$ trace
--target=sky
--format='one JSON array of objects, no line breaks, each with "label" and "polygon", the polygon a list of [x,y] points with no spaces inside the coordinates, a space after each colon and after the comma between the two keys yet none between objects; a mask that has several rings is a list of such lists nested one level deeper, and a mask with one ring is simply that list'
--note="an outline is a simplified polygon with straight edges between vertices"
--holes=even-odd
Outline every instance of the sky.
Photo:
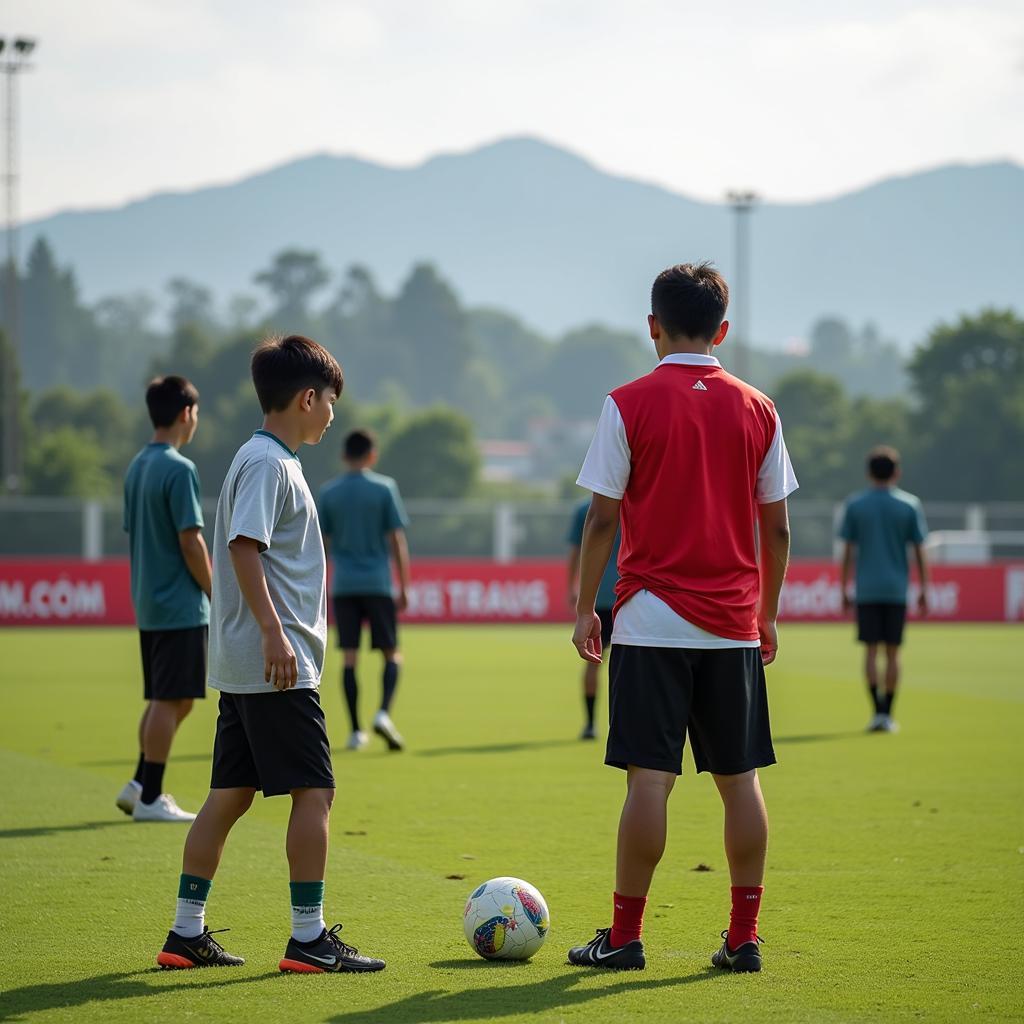
[{"label": "sky", "polygon": [[770,201],[808,201],[845,192],[880,179],[952,162],[1024,161],[1024,2],[1020,0],[773,0],[511,0],[90,0],[4,0],[0,36],[29,35],[40,40],[31,72],[20,75],[22,221],[64,209],[116,205],[157,192],[226,182],[312,152],[349,154],[396,166],[413,165],[440,152],[459,152],[509,135],[532,135],[570,149],[610,172],[651,182],[695,197],[718,200],[728,188],[753,188]]}]

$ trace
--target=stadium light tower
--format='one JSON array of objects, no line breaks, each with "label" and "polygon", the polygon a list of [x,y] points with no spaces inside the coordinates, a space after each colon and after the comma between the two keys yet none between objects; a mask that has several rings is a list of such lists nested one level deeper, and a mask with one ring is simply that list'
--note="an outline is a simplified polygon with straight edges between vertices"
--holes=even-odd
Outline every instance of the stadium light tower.
[{"label": "stadium light tower", "polygon": [[2,461],[2,483],[8,491],[18,491],[20,484],[20,450],[16,364],[20,355],[20,330],[17,228],[18,143],[17,100],[17,74],[30,68],[29,58],[36,47],[36,40],[18,36],[11,38],[0,37],[0,69],[3,73],[5,86],[4,109],[5,141],[5,207],[6,261],[4,274],[6,285],[5,303],[7,336],[11,357],[5,360],[2,385],[4,418]]},{"label": "stadium light tower", "polygon": [[734,313],[732,320],[734,335],[735,369],[737,376],[745,379],[749,371],[750,331],[750,249],[749,216],[760,197],[753,191],[730,190],[726,197],[732,208],[735,216],[735,264],[733,289],[735,294]]}]

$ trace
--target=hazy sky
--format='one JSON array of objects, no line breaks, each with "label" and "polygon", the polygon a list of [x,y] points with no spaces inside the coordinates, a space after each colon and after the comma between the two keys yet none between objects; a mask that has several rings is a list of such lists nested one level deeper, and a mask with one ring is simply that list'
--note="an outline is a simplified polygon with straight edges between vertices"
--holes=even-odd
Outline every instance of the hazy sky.
[{"label": "hazy sky", "polygon": [[33,34],[41,39],[34,71],[22,76],[22,218],[65,208],[115,204],[156,191],[222,182],[312,151],[347,153],[401,166],[512,134],[532,134],[573,149],[607,170],[652,181],[692,195],[715,199],[729,186],[752,186],[772,199],[811,199],[938,163],[1011,158],[1024,163],[1024,2],[1020,0],[773,0],[628,0],[89,0],[4,0],[0,34]]}]

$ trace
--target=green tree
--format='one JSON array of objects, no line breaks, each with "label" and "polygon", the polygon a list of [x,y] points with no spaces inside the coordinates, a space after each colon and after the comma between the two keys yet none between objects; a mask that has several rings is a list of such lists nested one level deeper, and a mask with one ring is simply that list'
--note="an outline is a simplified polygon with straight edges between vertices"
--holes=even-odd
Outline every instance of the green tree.
[{"label": "green tree", "polygon": [[179,330],[187,325],[208,330],[216,326],[213,299],[213,293],[202,285],[180,276],[171,279],[166,286],[171,302],[169,317],[173,329]]},{"label": "green tree", "polygon": [[403,494],[410,498],[463,498],[470,494],[479,479],[480,459],[474,439],[472,424],[466,416],[452,409],[439,406],[412,415],[401,424],[383,449],[381,461],[382,471],[395,477]]},{"label": "green tree", "polygon": [[459,402],[465,395],[465,374],[467,367],[476,354],[476,345],[455,293],[430,264],[421,263],[415,266],[392,304],[394,329],[411,355],[411,374],[408,385],[416,403],[425,405],[436,401]]},{"label": "green tree", "polygon": [[270,267],[255,275],[253,281],[267,289],[275,304],[270,319],[277,328],[287,333],[293,333],[307,330],[311,317],[309,305],[314,294],[323,288],[330,279],[330,273],[323,265],[320,254],[315,251],[291,248],[282,251],[274,256]]},{"label": "green tree", "polygon": [[957,500],[1020,500],[1024,475],[1024,321],[1011,311],[987,309],[974,316],[964,316],[955,324],[939,325],[912,358],[909,369],[918,405],[912,420],[915,443],[909,469],[924,496]]},{"label": "green tree", "polygon": [[113,482],[105,466],[105,454],[99,442],[89,434],[66,426],[38,436],[29,442],[25,464],[26,492],[36,495],[74,497],[104,497],[112,492]]}]

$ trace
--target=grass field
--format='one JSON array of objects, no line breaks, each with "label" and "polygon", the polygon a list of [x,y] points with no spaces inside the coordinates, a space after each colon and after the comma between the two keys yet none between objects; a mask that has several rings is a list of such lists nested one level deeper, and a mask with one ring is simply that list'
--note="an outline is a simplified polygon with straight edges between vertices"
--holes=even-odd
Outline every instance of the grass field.
[{"label": "grass field", "polygon": [[[390,960],[388,970],[376,976],[281,976],[275,968],[287,937],[289,906],[283,841],[288,799],[260,800],[234,832],[211,896],[207,921],[248,964],[237,970],[160,972],[152,964],[172,918],[184,828],[133,824],[112,807],[135,762],[133,731],[141,705],[136,635],[128,630],[0,632],[0,873],[4,952],[0,960],[0,1020],[102,1022],[268,1021],[349,1024],[467,1021],[773,1021],[957,1021],[1021,1019],[1024,1014],[1018,933],[1024,909],[1024,630],[1016,627],[915,626],[910,633],[898,736],[863,734],[867,708],[849,628],[787,627],[769,682],[779,764],[761,774],[773,828],[761,930],[766,939],[764,972],[758,976],[722,976],[707,965],[727,917],[728,881],[720,840],[720,811],[710,778],[687,772],[672,797],[669,850],[652,891],[645,931],[650,966],[644,974],[591,973],[565,964],[564,950],[609,922],[615,828],[624,778],[601,764],[602,746],[579,743],[578,665],[564,628],[406,629],[407,667],[394,716],[411,746],[404,754],[346,753],[336,651],[330,654],[324,696],[339,785],[327,882],[328,919],[345,921],[344,939]],[[546,946],[526,965],[489,964],[473,957],[461,934],[462,902],[477,882],[502,873],[523,876],[543,890],[553,922]],[[166,782],[183,807],[197,809],[205,794],[216,707],[210,699],[182,726]],[[379,686],[376,658],[362,669],[367,711]]]}]

